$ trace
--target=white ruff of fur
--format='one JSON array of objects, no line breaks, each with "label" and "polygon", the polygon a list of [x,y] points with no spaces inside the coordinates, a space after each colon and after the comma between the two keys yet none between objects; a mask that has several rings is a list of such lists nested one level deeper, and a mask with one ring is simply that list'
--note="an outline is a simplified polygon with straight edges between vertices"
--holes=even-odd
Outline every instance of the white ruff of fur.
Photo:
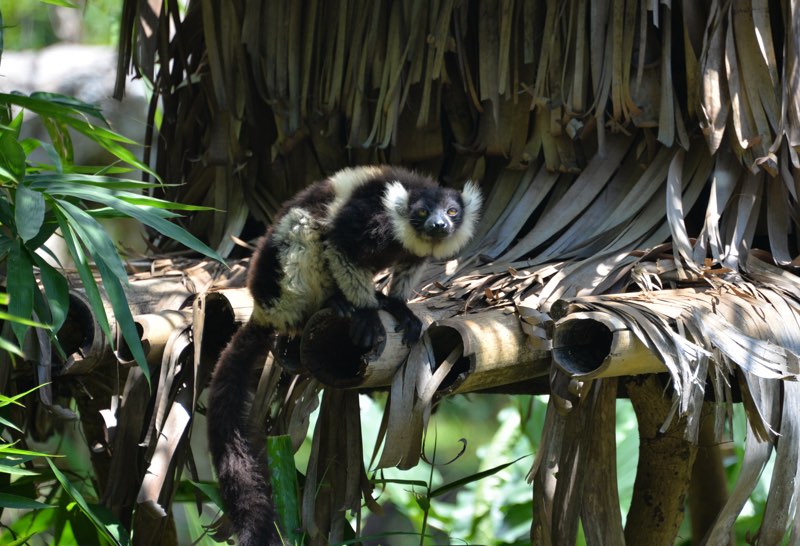
[{"label": "white ruff of fur", "polygon": [[384,205],[389,213],[393,231],[395,236],[407,250],[418,256],[430,256],[437,259],[448,258],[453,256],[457,253],[467,244],[474,234],[477,225],[482,204],[482,195],[476,184],[471,181],[467,182],[461,193],[462,202],[464,206],[462,223],[451,236],[439,241],[433,240],[421,237],[407,219],[408,201],[408,193],[404,186],[398,180],[389,184],[383,199]]},{"label": "white ruff of fur", "polygon": [[339,171],[330,178],[330,181],[333,186],[335,196],[328,208],[328,218],[334,218],[340,209],[350,198],[354,190],[368,182],[382,176],[383,171],[380,167],[368,166],[358,166],[360,167],[347,168]]}]

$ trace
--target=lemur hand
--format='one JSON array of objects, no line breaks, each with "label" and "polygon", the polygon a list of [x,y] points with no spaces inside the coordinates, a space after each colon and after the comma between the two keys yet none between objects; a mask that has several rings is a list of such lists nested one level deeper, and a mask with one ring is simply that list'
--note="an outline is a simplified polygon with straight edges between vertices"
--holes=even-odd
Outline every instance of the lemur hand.
[{"label": "lemur hand", "polygon": [[419,339],[422,329],[422,323],[418,317],[412,312],[403,300],[390,296],[379,294],[378,298],[380,307],[394,316],[398,323],[395,332],[404,331],[403,342],[405,345],[410,346]]},{"label": "lemur hand", "polygon": [[378,309],[362,308],[355,308],[340,292],[330,298],[327,305],[335,312],[337,316],[344,318],[350,318],[350,329],[349,334],[352,341],[356,346],[364,348],[369,348],[374,346],[385,340],[385,331],[380,321],[378,314]]}]

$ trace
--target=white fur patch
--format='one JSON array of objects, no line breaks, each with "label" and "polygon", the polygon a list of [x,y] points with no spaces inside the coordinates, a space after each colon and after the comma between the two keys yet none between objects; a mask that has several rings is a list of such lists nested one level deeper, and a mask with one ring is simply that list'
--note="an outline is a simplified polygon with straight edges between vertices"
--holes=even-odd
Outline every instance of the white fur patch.
[{"label": "white fur patch", "polygon": [[467,244],[474,234],[478,222],[483,200],[479,187],[474,182],[468,181],[460,195],[464,206],[462,223],[453,234],[445,239],[436,241],[420,237],[417,232],[407,219],[408,201],[408,192],[400,182],[393,182],[389,184],[383,198],[383,203],[389,213],[394,235],[403,245],[406,249],[418,256],[430,256],[438,259],[451,257],[457,253]]},{"label": "white fur patch", "polygon": [[343,204],[347,202],[354,191],[359,187],[370,181],[381,177],[383,172],[382,168],[374,166],[358,166],[360,167],[346,168],[335,173],[330,179],[335,195],[333,202],[328,206],[328,218],[334,218]]},{"label": "white fur patch", "polygon": [[293,330],[305,323],[311,314],[320,308],[332,293],[333,285],[326,267],[320,237],[320,225],[305,209],[295,208],[289,210],[274,228],[274,242],[285,246],[278,256],[284,272],[280,280],[280,297],[270,306],[263,308],[259,314],[263,321],[270,324],[283,333],[294,333]]}]

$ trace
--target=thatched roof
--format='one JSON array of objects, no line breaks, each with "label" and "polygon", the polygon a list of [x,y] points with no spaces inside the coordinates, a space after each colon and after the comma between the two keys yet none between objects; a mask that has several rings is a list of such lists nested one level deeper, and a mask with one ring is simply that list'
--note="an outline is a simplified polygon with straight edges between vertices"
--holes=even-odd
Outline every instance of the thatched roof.
[{"label": "thatched roof", "polygon": [[[623,360],[631,346],[669,374],[672,401],[661,424],[680,423],[682,437],[696,447],[703,399],[716,399],[714,438],[720,437],[730,401],[743,399],[750,418],[743,471],[738,487],[708,532],[709,545],[726,535],[773,447],[777,445],[776,469],[761,541],[790,532],[798,494],[797,381],[800,346],[799,252],[800,128],[800,16],[794,2],[587,2],[583,0],[520,2],[407,1],[401,2],[191,2],[184,17],[175,3],[126,1],[120,64],[155,80],[163,112],[155,144],[157,169],[166,181],[186,184],[166,190],[169,198],[218,208],[219,212],[190,219],[189,228],[228,252],[250,215],[266,223],[280,202],[310,181],[350,164],[384,161],[406,163],[455,185],[477,178],[488,197],[479,234],[461,260],[431,271],[419,301],[440,320],[450,316],[488,320],[483,313],[513,313],[535,351],[554,352],[556,366],[550,369],[551,411],[534,468],[535,541],[569,543],[581,516],[587,537],[605,535],[606,544],[622,541],[618,507],[605,506],[603,522],[581,510],[580,501],[599,482],[613,490],[613,452],[578,481],[563,482],[564,468],[577,468],[603,443],[591,435],[564,434],[608,413],[615,394],[613,360]],[[412,466],[436,390],[430,370],[452,365],[476,347],[441,353],[430,330],[394,378],[381,464]],[[359,507],[361,486],[344,485],[329,500],[334,508]],[[317,387],[303,379],[280,396],[304,401]],[[345,394],[323,397],[323,416],[334,407],[354,409]],[[587,357],[570,350],[584,331],[595,336]],[[329,529],[307,512],[307,529]],[[277,380],[264,373],[261,388]],[[283,423],[307,424],[303,416]]]}]

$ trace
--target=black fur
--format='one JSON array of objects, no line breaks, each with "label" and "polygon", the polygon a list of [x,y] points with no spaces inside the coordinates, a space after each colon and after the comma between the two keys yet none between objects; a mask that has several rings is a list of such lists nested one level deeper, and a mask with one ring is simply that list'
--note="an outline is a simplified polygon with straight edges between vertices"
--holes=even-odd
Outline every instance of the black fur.
[{"label": "black fur", "polygon": [[[208,415],[209,441],[225,507],[242,546],[280,545],[272,504],[265,457],[252,437],[246,413],[250,371],[267,357],[273,334],[298,335],[309,316],[331,302],[338,313],[351,315],[351,336],[358,345],[371,346],[384,334],[376,313],[382,308],[395,316],[408,344],[419,339],[422,324],[404,302],[416,278],[415,272],[428,256],[438,256],[433,248],[458,230],[464,220],[462,196],[458,191],[440,188],[433,180],[394,166],[341,171],[329,179],[314,184],[286,202],[266,236],[259,243],[248,273],[248,287],[254,300],[254,315],[235,335],[220,357],[211,381]],[[469,187],[473,208],[467,231],[452,240],[445,254],[457,251],[471,236],[481,199],[477,188]],[[389,296],[376,293],[371,281],[375,273],[392,267],[393,278]],[[279,357],[295,365],[296,346],[278,342]],[[397,202],[390,200],[390,185],[397,189],[396,181],[402,185]]]}]

